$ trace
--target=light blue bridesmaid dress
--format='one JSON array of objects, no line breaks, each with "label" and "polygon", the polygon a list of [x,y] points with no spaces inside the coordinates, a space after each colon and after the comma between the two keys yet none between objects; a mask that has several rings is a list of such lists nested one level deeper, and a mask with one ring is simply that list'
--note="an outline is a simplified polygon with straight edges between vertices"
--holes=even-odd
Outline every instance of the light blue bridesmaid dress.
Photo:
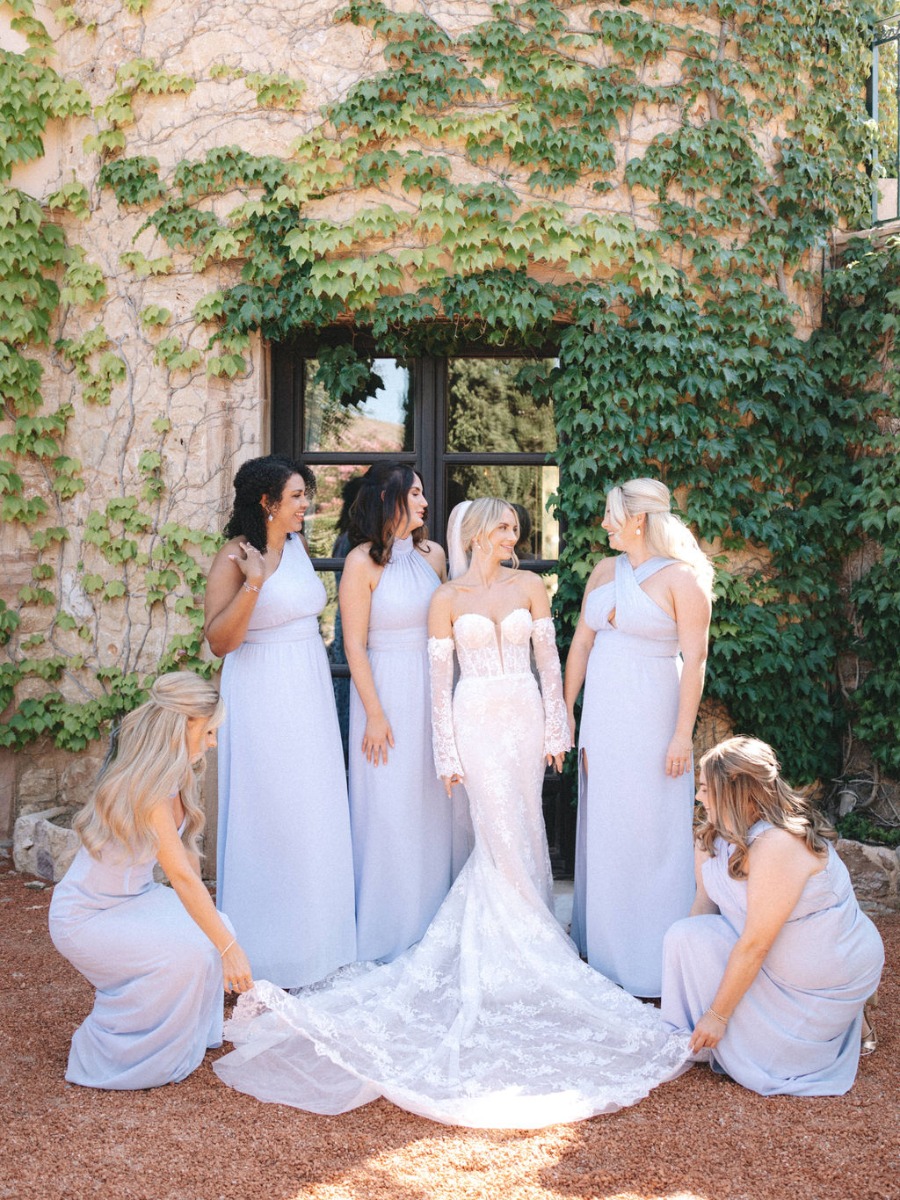
[{"label": "light blue bridesmaid dress", "polygon": [[[874,925],[859,909],[847,869],[831,845],[824,868],[809,879],[791,915],[774,942],[758,974],[731,1015],[724,1036],[711,1054],[711,1066],[761,1095],[841,1095],[850,1089],[857,1073],[863,1005],[878,986],[884,960],[883,943]],[[745,926],[747,910],[747,881],[730,878],[727,869],[732,847],[718,838],[714,856],[702,868],[705,890],[721,914],[697,916],[676,923],[666,936],[661,1016],[668,1026],[680,1032],[690,1031],[712,1002],[721,981],[729,955]],[[750,842],[772,826],[760,820],[750,830]]]},{"label": "light blue bridesmaid dress", "polygon": [[107,844],[96,859],[82,846],[63,879],[55,887],[49,911],[50,934],[56,947],[97,990],[93,1009],[73,1036],[65,1078],[70,1082],[96,1088],[123,1090],[148,1088],[182,1080],[201,1063],[207,1048],[221,1044],[223,1024],[223,982],[221,960],[217,949],[189,915],[173,890],[153,881],[154,858],[138,861],[119,845]]},{"label": "light blue bridesmaid dress", "polygon": [[596,634],[587,669],[579,741],[580,777],[572,938],[591,965],[635,996],[654,997],[661,993],[662,938],[671,924],[689,913],[695,892],[692,836],[694,781],[692,769],[676,779],[665,775],[665,756],[676,725],[681,670],[676,623],[640,586],[656,572],[672,564],[672,559],[653,557],[633,569],[625,553],[616,558],[614,580],[591,591],[585,606],[585,619]]},{"label": "light blue bridesmaid dress", "polygon": [[395,746],[388,749],[388,762],[374,767],[360,751],[366,724],[365,710],[355,686],[351,686],[349,756],[350,804],[356,891],[358,957],[364,961],[390,961],[419,941],[450,888],[461,862],[453,863],[453,807],[434,771],[431,737],[431,707],[427,645],[427,617],[430,600],[440,581],[425,555],[413,548],[412,537],[393,541],[391,556],[372,595],[367,648],[378,697],[394,734]]},{"label": "light blue bridesmaid dress", "polygon": [[231,916],[254,975],[284,987],[299,987],[319,980],[356,958],[353,870],[345,768],[329,667],[317,620],[327,595],[298,536],[287,539],[279,567],[262,585],[244,642],[226,656],[220,686],[227,714],[219,735],[218,772],[219,783],[217,905]]}]

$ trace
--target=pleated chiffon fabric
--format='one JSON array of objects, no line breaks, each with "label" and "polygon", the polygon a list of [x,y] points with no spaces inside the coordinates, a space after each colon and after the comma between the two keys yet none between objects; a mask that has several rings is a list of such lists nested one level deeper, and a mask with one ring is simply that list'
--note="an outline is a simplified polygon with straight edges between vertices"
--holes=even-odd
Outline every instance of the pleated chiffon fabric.
[{"label": "pleated chiffon fabric", "polygon": [[53,893],[49,914],[50,933],[55,946],[97,990],[92,1011],[73,1036],[66,1073],[68,1082],[101,1089],[126,1090],[146,1088],[181,1081],[200,1065],[207,1048],[221,1045],[223,1021],[223,982],[221,960],[215,946],[190,917],[174,891],[153,881],[154,860],[137,861],[119,846],[106,845],[97,859],[82,847]]},{"label": "pleated chiffon fabric", "polygon": [[219,735],[218,770],[219,800],[217,858],[217,905],[231,917],[255,977],[268,979],[282,987],[298,987],[319,980],[356,958],[353,869],[345,769],[329,666],[317,622],[327,597],[299,537],[289,537],[277,570],[263,583],[244,642],[226,656],[220,686],[227,713]]},{"label": "pleated chiffon fabric", "polygon": [[[858,1067],[863,1006],[878,986],[884,960],[883,943],[874,925],[858,906],[847,869],[831,845],[825,867],[809,879],[793,911],[777,937],[758,974],[729,1019],[724,1036],[713,1052],[704,1054],[716,1070],[729,1075],[739,1084],[763,1095],[837,1096],[851,1089]],[[689,1032],[713,1001],[730,954],[747,921],[747,881],[730,878],[727,868],[732,848],[722,838],[715,841],[715,857],[703,863],[704,889],[721,914],[692,917],[675,924],[666,936],[661,1016],[674,1031]],[[760,820],[750,830],[750,842],[772,827]]]},{"label": "pleated chiffon fabric", "polygon": [[379,700],[394,734],[395,746],[388,749],[388,762],[375,765],[367,760],[361,749],[366,726],[366,714],[355,685],[350,687],[349,790],[356,892],[357,956],[362,961],[391,961],[421,938],[449,890],[455,874],[453,805],[435,774],[431,742],[427,628],[429,602],[440,582],[426,555],[414,548],[411,536],[393,541],[390,557],[372,594],[368,638],[368,655]]},{"label": "pleated chiffon fabric", "polygon": [[[551,876],[540,801],[545,756],[569,745],[551,622],[518,609],[499,625],[476,613],[459,617],[454,628],[462,678],[452,692],[454,641],[432,638],[429,644],[435,690],[435,758],[442,775],[455,763],[465,775],[475,835],[475,848],[420,943],[384,966],[359,966],[292,997],[262,981],[240,1002],[226,1034],[236,1047],[213,1068],[227,1084],[262,1099],[322,1113],[341,1113],[382,1095],[409,1111],[443,1123],[492,1128],[530,1128],[586,1118],[637,1102],[654,1086],[686,1070],[686,1038],[669,1035],[653,1007],[642,1005],[584,964],[550,911]],[[541,675],[543,699],[529,662],[532,643]]]},{"label": "pleated chiffon fabric", "polygon": [[635,996],[654,997],[661,995],[662,941],[671,924],[689,913],[695,893],[692,832],[694,787],[693,769],[676,778],[665,775],[665,756],[677,720],[681,666],[675,621],[640,587],[648,578],[674,561],[655,556],[633,569],[625,553],[616,558],[614,580],[591,591],[585,606],[585,619],[596,634],[587,669],[579,737],[580,774],[572,937],[591,965]]}]

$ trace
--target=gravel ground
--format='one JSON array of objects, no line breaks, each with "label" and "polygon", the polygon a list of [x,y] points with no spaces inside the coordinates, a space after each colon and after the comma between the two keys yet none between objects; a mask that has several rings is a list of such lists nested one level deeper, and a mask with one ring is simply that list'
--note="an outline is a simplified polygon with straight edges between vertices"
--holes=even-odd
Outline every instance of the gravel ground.
[{"label": "gravel ground", "polygon": [[183,1084],[137,1093],[98,1092],[66,1084],[63,1077],[70,1035],[90,1009],[92,990],[54,950],[45,929],[50,893],[10,870],[0,861],[0,980],[0,1197],[18,1200],[257,1200],[536,1200],[544,1198],[591,1200],[896,1200],[900,1196],[898,1062],[900,915],[879,919],[888,959],[878,1014],[879,1050],[862,1063],[856,1085],[847,1097],[814,1099],[760,1098],[699,1066],[631,1109],[575,1125],[526,1132],[465,1130],[439,1126],[379,1101],[342,1117],[325,1118],[255,1101],[220,1085],[209,1064],[224,1051],[213,1052]]}]

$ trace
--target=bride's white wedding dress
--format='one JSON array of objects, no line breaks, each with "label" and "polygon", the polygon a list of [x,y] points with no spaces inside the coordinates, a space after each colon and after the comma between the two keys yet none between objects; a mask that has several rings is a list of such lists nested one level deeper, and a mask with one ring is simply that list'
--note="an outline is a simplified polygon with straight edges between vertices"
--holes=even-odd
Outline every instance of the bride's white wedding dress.
[{"label": "bride's white wedding dress", "polygon": [[[261,1099],[333,1115],[383,1096],[407,1110],[444,1123],[477,1127],[528,1128],[582,1119],[635,1103],[656,1085],[687,1068],[687,1038],[668,1034],[654,1008],[642,1005],[583,963],[550,911],[551,877],[541,806],[544,755],[568,748],[569,738],[552,623],[517,608],[499,626],[477,613],[460,616],[453,627],[461,677],[453,693],[453,639],[430,639],[436,764],[440,775],[464,774],[475,834],[475,849],[420,943],[386,966],[359,965],[291,996],[262,980],[240,1001],[225,1034],[237,1048],[214,1065],[224,1082]],[[543,689],[543,701],[530,665],[532,643]],[[402,846],[397,849],[397,871],[403,871]]]}]

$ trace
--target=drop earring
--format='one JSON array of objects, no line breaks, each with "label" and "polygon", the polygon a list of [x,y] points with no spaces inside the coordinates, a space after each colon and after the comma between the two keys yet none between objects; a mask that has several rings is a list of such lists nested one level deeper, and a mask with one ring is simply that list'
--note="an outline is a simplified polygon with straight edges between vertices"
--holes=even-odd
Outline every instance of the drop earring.
[{"label": "drop earring", "polygon": [[270,510],[267,514],[267,521],[271,523],[273,520],[274,515]]}]

